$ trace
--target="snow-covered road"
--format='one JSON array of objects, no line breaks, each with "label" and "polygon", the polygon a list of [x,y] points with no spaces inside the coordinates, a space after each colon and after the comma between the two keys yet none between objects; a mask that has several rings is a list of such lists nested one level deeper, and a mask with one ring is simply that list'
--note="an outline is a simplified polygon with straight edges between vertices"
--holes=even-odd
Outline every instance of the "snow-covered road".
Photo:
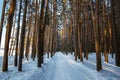
[{"label": "snow-covered road", "polygon": [[[102,61],[103,65],[103,70],[102,70],[99,72],[96,71],[96,61],[95,54],[90,54],[89,56],[89,60],[85,60],[84,58],[84,63],[80,63],[80,61],[74,61],[74,55],[68,54],[70,55],[66,55],[68,56],[62,54],[62,52],[56,52],[55,56],[52,56],[54,57],[48,59],[46,54],[45,56],[44,54],[44,63],[43,63],[41,68],[38,68],[37,65],[37,60],[33,61],[34,60],[30,59],[28,61],[25,59],[23,59],[23,71],[21,72],[19,72],[17,67],[14,67],[14,56],[9,56],[9,71],[7,72],[2,72],[1,67],[2,69],[2,60],[3,56],[1,54],[0,59],[0,80],[120,80],[120,68],[114,65],[115,61],[115,60],[109,57],[109,58],[111,62],[108,64],[107,64]],[[103,56],[102,59],[103,61]]]},{"label": "snow-covered road", "polygon": [[40,79],[38,80],[97,80],[95,76],[95,74],[94,74],[87,68],[81,64],[79,64],[68,57],[59,52],[50,60],[51,61],[47,64],[44,63],[43,66],[43,70],[41,76],[40,74]]}]

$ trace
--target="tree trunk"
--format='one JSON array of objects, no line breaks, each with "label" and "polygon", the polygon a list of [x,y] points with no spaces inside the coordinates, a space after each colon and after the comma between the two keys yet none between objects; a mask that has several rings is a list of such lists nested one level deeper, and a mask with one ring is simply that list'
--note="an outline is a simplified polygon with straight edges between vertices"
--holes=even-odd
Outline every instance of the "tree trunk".
[{"label": "tree trunk", "polygon": [[97,67],[97,71],[100,71],[102,69],[101,56],[100,47],[100,43],[99,39],[100,41],[99,37],[100,39],[99,32],[99,24],[100,26],[99,21],[99,0],[97,0],[96,3],[96,26],[93,27],[95,27],[94,31],[95,31],[94,35],[95,33],[95,43],[96,49],[96,53]]},{"label": "tree trunk", "polygon": [[106,13],[106,9],[105,0],[103,0],[103,21],[104,33],[104,48],[103,49],[105,61],[106,62],[108,63],[108,56],[107,43],[107,26]]},{"label": "tree trunk", "polygon": [[43,20],[44,16],[44,10],[45,0],[42,0],[41,7],[41,12],[39,21],[38,32],[38,62],[37,66],[40,67],[41,67],[41,65],[43,61],[43,53],[44,47],[43,44],[44,46],[43,40],[44,42],[44,35],[43,26],[43,22],[44,18]]},{"label": "tree trunk", "polygon": [[11,31],[13,22],[13,18],[16,5],[16,0],[11,0],[10,5],[10,11],[9,11],[7,24],[6,31],[5,43],[4,54],[3,62],[2,71],[5,72],[3,71],[8,71],[8,56],[9,44]]},{"label": "tree trunk", "polygon": [[19,31],[20,27],[20,23],[21,15],[22,4],[22,0],[20,0],[19,7],[18,22],[17,27],[16,40],[16,44],[15,55],[14,62],[14,66],[17,66],[18,53],[18,47],[19,37],[19,33],[20,29]]},{"label": "tree trunk", "polygon": [[1,19],[0,28],[0,46],[1,44],[2,32],[4,20],[5,14],[5,10],[6,4],[6,0],[3,0],[3,4],[2,11]]},{"label": "tree trunk", "polygon": [[99,35],[99,0],[96,1],[96,22],[95,19],[94,12],[92,4],[92,0],[91,0],[90,4],[91,2],[90,6],[91,6],[92,20],[94,28],[94,32],[95,42],[96,56],[96,63],[97,65],[96,64],[97,70],[98,71],[100,71],[102,68],[101,57],[100,48]]},{"label": "tree trunk", "polygon": [[[113,21],[114,22],[113,24],[114,24],[114,27],[113,26],[115,34],[114,36],[115,36],[115,42],[117,43],[115,45],[117,46],[115,47],[116,48],[116,66],[119,66],[120,67],[120,49],[119,49],[120,48],[120,42],[119,41],[120,41],[120,24],[119,23],[120,22],[120,6],[119,3],[120,1],[117,0],[115,0],[114,1],[112,0],[112,6],[113,8],[112,8],[112,11],[114,15],[113,15],[113,19],[114,21]],[[115,11],[113,12],[113,11]],[[115,13],[114,13],[115,12]]]},{"label": "tree trunk", "polygon": [[37,15],[38,9],[37,11],[38,5],[38,0],[36,0],[36,4],[35,15],[35,21],[34,25],[35,25],[33,28],[33,34],[32,47],[32,54],[33,62],[35,60],[36,50],[36,39],[35,41],[36,35],[36,33],[37,29],[36,31],[37,25],[37,18],[38,20]]},{"label": "tree trunk", "polygon": [[24,45],[25,37],[25,33],[26,21],[27,7],[28,0],[24,0],[24,4],[25,2],[24,7],[23,19],[21,32],[20,41],[20,51],[19,58],[18,71],[22,71],[22,60],[24,52]]}]

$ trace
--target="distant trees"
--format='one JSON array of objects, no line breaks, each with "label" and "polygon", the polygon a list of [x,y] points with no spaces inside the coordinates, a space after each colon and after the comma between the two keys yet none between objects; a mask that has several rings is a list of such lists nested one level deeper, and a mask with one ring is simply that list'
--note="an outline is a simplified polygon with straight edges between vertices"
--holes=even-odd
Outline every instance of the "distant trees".
[{"label": "distant trees", "polygon": [[[68,8],[65,12],[67,13],[64,15],[71,13],[69,14],[73,15],[69,17],[71,17],[73,21],[72,22],[71,20],[72,24],[68,23],[68,24],[72,25],[73,29],[73,40],[75,56],[75,60],[77,60],[77,58],[80,58],[82,62],[82,55],[81,53],[84,53],[84,56],[87,60],[88,58],[89,52],[93,52],[96,51],[96,56],[97,60],[96,65],[97,63],[97,69],[99,72],[102,68],[101,57],[101,53],[103,53],[104,54],[105,62],[109,63],[108,62],[108,53],[110,53],[114,54],[115,50],[115,46],[112,45],[115,43],[111,41],[116,41],[111,37],[118,31],[112,32],[115,30],[113,29],[112,31],[112,26],[114,26],[117,21],[118,15],[116,14],[115,16],[115,11],[113,11],[111,13],[110,7],[112,7],[113,9],[117,9],[118,6],[114,7],[112,5],[110,6],[110,1],[105,0],[99,1],[101,0],[92,1],[94,0],[86,1],[88,0],[84,1],[81,0],[80,2],[78,1],[70,1],[70,4],[68,5],[72,6],[69,8],[72,10],[68,13],[67,12]],[[116,22],[112,21],[115,23],[112,25],[111,24],[110,17],[112,13],[113,12],[114,16],[113,20],[114,19],[116,19]],[[118,55],[120,54],[116,53],[116,65],[118,61],[119,63]],[[67,0],[65,4],[69,3],[67,2]],[[64,43],[65,45],[63,46],[68,46]],[[111,0],[111,4],[113,3]],[[63,6],[66,7],[68,6]],[[80,57],[81,54],[81,59]],[[117,11],[119,11],[118,9]],[[64,27],[66,27],[65,25]],[[119,30],[118,28],[117,30]],[[118,13],[119,15],[119,12]],[[69,40],[69,37],[68,38]],[[79,51],[80,49],[80,52]]]}]

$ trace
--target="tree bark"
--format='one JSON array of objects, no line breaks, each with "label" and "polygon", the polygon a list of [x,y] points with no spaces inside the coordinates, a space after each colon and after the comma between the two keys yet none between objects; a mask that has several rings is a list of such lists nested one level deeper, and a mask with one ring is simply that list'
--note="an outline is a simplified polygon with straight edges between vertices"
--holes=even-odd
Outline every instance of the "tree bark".
[{"label": "tree bark", "polygon": [[43,53],[44,47],[43,49],[44,45],[43,47],[44,43],[43,45],[44,35],[43,26],[43,22],[44,18],[43,20],[44,16],[44,10],[45,0],[42,0],[41,7],[41,12],[39,20],[38,33],[38,62],[37,66],[40,67],[41,67],[41,65],[43,62]]},{"label": "tree bark", "polygon": [[23,19],[21,32],[20,41],[20,51],[19,58],[18,71],[22,71],[22,60],[24,52],[24,44],[25,38],[25,34],[26,20],[27,8],[28,0],[24,0],[24,4],[25,2],[24,7]]},{"label": "tree bark", "polygon": [[11,32],[13,22],[13,18],[16,5],[16,0],[11,0],[10,5],[10,10],[8,15],[8,19],[6,29],[5,43],[4,54],[3,62],[2,71],[5,72],[3,71],[8,71],[8,56],[9,44]]},{"label": "tree bark", "polygon": [[20,27],[20,23],[21,15],[22,4],[22,0],[20,0],[19,7],[18,22],[17,27],[16,40],[16,44],[15,55],[14,62],[14,66],[17,66],[18,53],[18,47],[19,37],[19,33],[20,29],[19,31]]},{"label": "tree bark", "polygon": [[0,28],[0,46],[1,44],[2,32],[4,20],[5,14],[5,10],[6,4],[6,0],[3,0],[3,4],[2,11],[1,19]]}]

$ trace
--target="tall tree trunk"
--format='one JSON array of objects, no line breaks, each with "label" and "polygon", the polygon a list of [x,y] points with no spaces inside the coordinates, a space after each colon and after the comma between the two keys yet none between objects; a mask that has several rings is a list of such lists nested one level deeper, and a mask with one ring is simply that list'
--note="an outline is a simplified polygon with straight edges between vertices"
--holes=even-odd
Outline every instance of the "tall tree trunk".
[{"label": "tall tree trunk", "polygon": [[107,26],[106,13],[106,9],[105,0],[103,0],[103,21],[104,33],[104,50],[103,48],[105,61],[106,62],[108,63],[108,57],[107,44]]},{"label": "tall tree trunk", "polygon": [[33,60],[35,60],[36,50],[36,39],[35,41],[36,35],[37,23],[37,18],[38,20],[37,15],[38,9],[37,11],[38,5],[38,0],[36,0],[36,4],[35,15],[35,21],[34,25],[35,25],[33,30],[33,34],[32,47],[32,56]]},{"label": "tall tree trunk", "polygon": [[78,53],[79,55],[79,51],[78,48],[79,50],[78,41],[78,30],[79,24],[78,26],[79,22],[79,15],[78,17],[79,13],[78,5],[79,7],[78,2],[78,0],[76,0],[75,5],[76,3],[76,11],[75,15],[76,13],[75,17],[76,21],[75,26],[75,61],[77,61]]},{"label": "tall tree trunk", "polygon": [[99,24],[100,26],[99,21],[99,0],[97,0],[96,3],[96,26],[93,27],[95,27],[94,31],[95,31],[94,35],[95,33],[95,43],[96,49],[96,53],[97,67],[97,71],[100,71],[102,69],[101,56],[100,47],[100,43],[99,39],[100,41],[99,37],[100,39],[99,32]]},{"label": "tall tree trunk", "polygon": [[[80,56],[79,54],[80,58],[80,61],[83,62],[82,49],[82,40],[81,36],[83,35],[81,35],[82,31],[81,33],[82,22],[81,24],[82,19],[80,15],[78,15],[79,20],[78,18],[79,22],[78,24],[79,24],[78,30],[79,34],[78,32],[79,38],[79,50],[80,48],[79,52],[80,50]],[[79,14],[81,10],[80,0],[78,0],[78,6],[79,12],[78,10]]]},{"label": "tall tree trunk", "polygon": [[[116,42],[116,44],[115,43],[116,47],[115,48],[116,48],[116,66],[119,66],[120,67],[120,49],[119,48],[120,48],[120,42],[119,41],[120,41],[120,25],[119,22],[120,22],[120,6],[119,3],[120,1],[117,0],[114,0],[114,1],[112,0],[112,7],[113,7],[113,9],[112,12],[114,15],[113,15],[113,20],[115,20],[113,21],[114,23],[113,23],[114,24],[114,32],[115,32],[115,35],[114,36],[115,36],[115,42]],[[113,11],[115,11],[113,12]],[[115,13],[114,13],[115,12]]]},{"label": "tall tree trunk", "polygon": [[53,27],[52,31],[53,29],[52,34],[52,48],[51,53],[52,55],[50,56],[53,56],[55,51],[55,35],[56,31],[55,33],[56,27],[56,0],[53,2],[53,18],[52,16],[53,20],[53,23],[52,21],[53,25]]},{"label": "tall tree trunk", "polygon": [[87,21],[89,21],[88,16],[89,11],[88,10],[88,4],[87,6],[88,1],[85,1],[85,6],[86,4],[85,8],[85,12],[86,10],[85,15],[85,37],[84,35],[85,39],[85,46],[84,44],[85,50],[85,57],[88,61],[89,48],[89,44],[88,33],[89,35],[88,30],[89,26],[88,25],[89,22]]},{"label": "tall tree trunk", "polygon": [[100,48],[99,35],[99,0],[96,1],[96,22],[95,19],[94,12],[92,4],[92,0],[90,2],[92,16],[92,20],[94,28],[94,32],[95,42],[96,56],[96,62],[97,66],[96,64],[97,70],[98,71],[100,71],[102,68],[101,57]]},{"label": "tall tree trunk", "polygon": [[43,44],[44,39],[44,35],[43,26],[43,22],[44,18],[43,20],[44,16],[44,10],[45,0],[42,0],[41,5],[41,12],[39,20],[38,31],[38,62],[37,66],[40,67],[41,67],[41,65],[43,61],[42,58],[43,60],[43,53],[44,47],[43,49],[44,45],[43,47],[44,43]]},{"label": "tall tree trunk", "polygon": [[20,41],[20,51],[19,58],[18,71],[22,71],[22,61],[24,50],[24,45],[25,37],[25,33],[26,21],[27,7],[28,0],[24,0],[24,4],[25,2],[24,7],[23,19],[21,32]]},{"label": "tall tree trunk", "polygon": [[10,10],[8,15],[8,19],[6,29],[6,33],[5,42],[4,55],[3,62],[2,71],[5,72],[3,71],[8,71],[8,56],[9,44],[11,32],[13,22],[13,18],[16,5],[16,0],[11,0],[10,5]]},{"label": "tall tree trunk", "polygon": [[6,0],[3,0],[3,4],[2,11],[1,19],[0,28],[0,46],[1,44],[2,32],[4,20],[5,14],[5,10],[6,4]]},{"label": "tall tree trunk", "polygon": [[17,27],[16,40],[16,44],[15,55],[14,62],[14,66],[17,66],[18,53],[18,47],[19,37],[19,33],[20,29],[19,31],[20,27],[20,23],[21,15],[22,4],[22,0],[20,0],[19,7],[18,22]]}]

